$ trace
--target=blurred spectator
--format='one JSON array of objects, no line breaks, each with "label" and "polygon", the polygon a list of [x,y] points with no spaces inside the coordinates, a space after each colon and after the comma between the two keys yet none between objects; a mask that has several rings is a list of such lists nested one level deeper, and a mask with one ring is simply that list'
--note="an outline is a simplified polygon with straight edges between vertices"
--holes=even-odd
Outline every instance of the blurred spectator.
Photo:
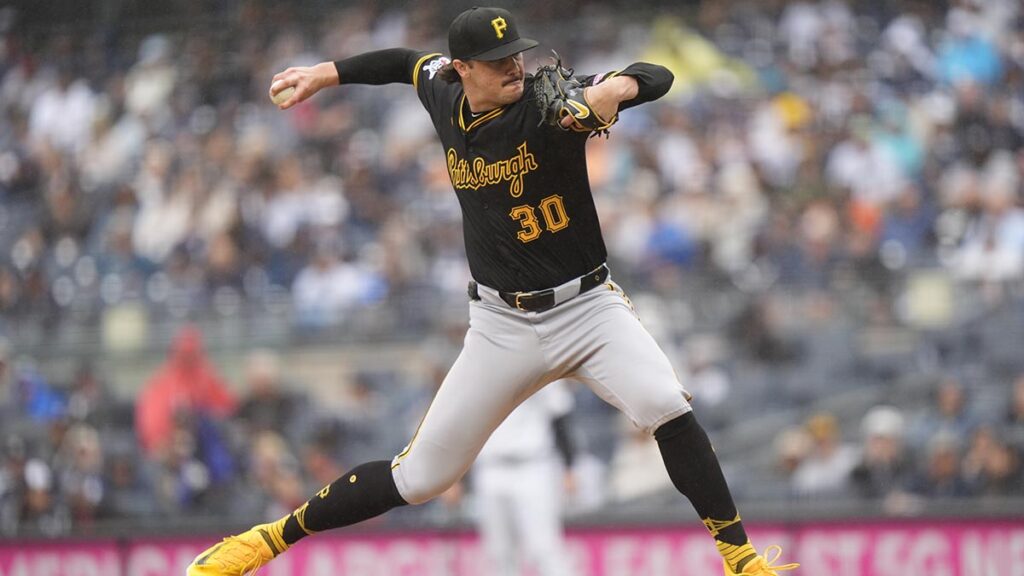
[{"label": "blurred spectator", "polygon": [[860,463],[852,470],[851,479],[858,495],[864,498],[883,500],[905,490],[913,472],[913,463],[904,446],[904,418],[899,410],[890,406],[878,406],[870,410],[862,420],[861,429],[864,443]]},{"label": "blurred spectator", "polygon": [[154,481],[154,494],[157,506],[162,514],[179,515],[199,512],[205,509],[213,511],[223,510],[223,503],[218,501],[213,497],[212,482],[210,470],[200,458],[198,441],[187,418],[179,417],[171,430],[167,445],[162,448],[162,457],[156,462],[158,467]]},{"label": "blurred spectator", "polygon": [[966,392],[960,380],[950,377],[941,381],[934,391],[933,404],[918,413],[911,429],[909,439],[914,448],[922,448],[942,433],[954,438],[968,438],[976,423],[967,403]]},{"label": "blurred spectator", "polygon": [[0,465],[0,534],[11,535],[17,531],[21,522],[21,503],[24,497],[24,483],[25,467],[28,459],[25,441],[21,436],[9,435],[4,438],[2,458]]},{"label": "blurred spectator", "polygon": [[134,66],[129,70],[125,79],[125,104],[128,110],[157,126],[167,119],[159,117],[168,113],[167,105],[175,86],[178,74],[172,55],[173,45],[166,35],[154,34],[144,38],[138,49],[138,59]]},{"label": "blurred spectator", "polygon": [[[887,264],[901,267],[906,263],[914,264],[925,260],[934,243],[933,223],[936,217],[935,210],[922,196],[922,192],[918,186],[908,182],[893,202],[890,209],[883,218],[880,234],[880,244],[883,256],[894,260],[888,260]],[[895,254],[891,250],[899,250]]]},{"label": "blurred spectator", "polygon": [[786,338],[781,327],[780,311],[776,302],[769,298],[763,297],[750,301],[733,321],[729,325],[730,336],[742,347],[742,352],[755,360],[770,364],[783,364],[791,362],[799,356],[798,347]]},{"label": "blurred spectator", "polygon": [[86,422],[98,427],[106,426],[113,427],[120,427],[125,419],[123,413],[131,407],[111,394],[107,386],[107,382],[98,374],[90,361],[83,361],[76,369],[68,392],[68,412],[73,421]]},{"label": "blurred spectator", "polygon": [[51,384],[45,376],[34,366],[34,362],[26,358],[21,358],[15,367],[16,391],[19,409],[21,413],[37,423],[52,423],[65,417],[67,412],[67,398],[63,391]]},{"label": "blurred spectator", "polygon": [[1002,65],[998,50],[990,38],[984,37],[969,3],[963,6],[950,10],[947,17],[949,36],[937,54],[940,79],[949,84],[957,84],[975,82],[986,85],[992,85],[1000,80],[1002,73]]},{"label": "blurred spectator", "polygon": [[957,84],[954,88],[956,114],[952,128],[953,133],[960,158],[970,168],[979,168],[983,166],[992,151],[994,128],[990,120],[986,107],[986,91],[977,83],[968,81]]},{"label": "blurred spectator", "polygon": [[10,436],[5,439],[2,467],[0,471],[0,534],[11,535],[21,532],[34,532],[53,537],[63,533],[69,528],[69,519],[57,496],[52,469],[43,460],[29,456],[25,440],[16,436]]},{"label": "blurred spectator", "polygon": [[826,175],[830,184],[838,189],[849,193],[851,201],[855,207],[874,211],[895,199],[903,186],[903,177],[895,160],[882,145],[873,140],[867,120],[862,117],[851,120],[851,138],[836,145],[829,154],[826,167]]},{"label": "blurred spectator", "polygon": [[20,513],[20,530],[32,532],[38,532],[50,536],[58,535],[65,532],[69,526],[68,513],[55,492],[56,488],[52,469],[42,460],[35,458],[31,458],[25,463],[24,472],[24,496]]},{"label": "blurred spectator", "polygon": [[132,243],[135,254],[154,264],[162,264],[168,257],[187,237],[193,223],[192,217],[196,209],[196,201],[203,183],[199,181],[196,167],[177,167],[174,163],[175,159],[172,141],[152,140],[146,145],[146,153],[143,161],[144,171],[140,174],[135,186],[138,210],[135,216],[132,234]]},{"label": "blurred spectator", "polygon": [[29,120],[29,131],[35,145],[41,147],[50,146],[69,153],[79,153],[88,140],[95,112],[96,98],[84,79],[75,77],[70,62],[63,62],[58,68],[55,81],[40,94],[32,107]]},{"label": "blurred spectator", "polygon": [[339,260],[334,248],[322,245],[317,251],[312,263],[300,271],[292,287],[297,325],[307,329],[320,329],[336,326],[341,323],[345,315],[360,305],[364,305],[378,299],[381,294],[382,279],[367,267],[358,262],[346,262]]},{"label": "blurred spectator", "polygon": [[1003,155],[993,156],[992,169],[980,176],[982,180],[981,198],[982,212],[970,222],[960,249],[954,270],[963,279],[989,282],[997,282],[1024,278],[1024,211],[1018,205],[1018,189],[1020,180],[1010,159]]},{"label": "blurred spectator", "polygon": [[[141,393],[136,408],[136,424],[140,442],[144,450],[151,456],[158,456],[167,451],[173,452],[181,448],[173,445],[182,441],[174,438],[176,415],[195,412],[200,418],[222,418],[232,414],[236,405],[236,400],[209,362],[204,351],[201,334],[196,327],[187,326],[178,333],[166,363],[149,379]],[[182,454],[178,453],[174,459],[181,459]]]},{"label": "blurred spectator", "polygon": [[302,480],[298,459],[283,438],[274,431],[264,431],[256,434],[252,440],[249,466],[250,478],[254,485],[263,493],[264,501],[258,516],[268,520],[275,520],[294,510],[303,504],[307,498],[306,486]]},{"label": "blurred spectator", "polygon": [[169,442],[155,458],[157,470],[155,482],[158,494],[158,504],[163,510],[186,514],[202,512],[225,513],[233,505],[226,495],[234,492],[234,486],[237,479],[237,467],[224,431],[219,424],[202,411],[179,410],[175,413]]},{"label": "blurred spectator", "polygon": [[[381,445],[385,440],[390,440],[389,444],[399,448],[405,444],[414,432],[394,436],[395,431],[380,426],[381,421],[396,421],[396,417],[392,412],[395,408],[389,401],[389,397],[385,392],[391,383],[394,373],[361,371],[355,374],[337,397],[337,408],[329,417],[334,423],[326,419],[320,422],[321,434],[333,429],[338,440],[342,458],[347,461],[364,461],[376,453],[376,447]],[[431,398],[420,397],[416,399],[427,403],[409,423],[418,422],[427,409]]]},{"label": "blurred spectator", "polygon": [[794,493],[802,497],[835,497],[841,495],[847,487],[851,473],[857,463],[858,454],[854,447],[842,442],[837,419],[833,414],[823,412],[811,416],[804,425],[812,442],[810,449],[792,475],[792,484]]},{"label": "blurred spectator", "polygon": [[329,429],[314,431],[312,438],[302,446],[302,460],[304,472],[309,480],[305,493],[315,492],[334,482],[345,470],[340,460],[338,444],[338,434]]},{"label": "blurred spectator", "polygon": [[13,420],[14,416],[18,411],[15,384],[14,372],[11,365],[11,356],[10,343],[6,338],[0,337],[0,420],[7,422]]},{"label": "blurred spectator", "polygon": [[699,414],[703,425],[710,428],[720,428],[728,424],[736,412],[729,398],[734,391],[734,387],[727,372],[717,365],[722,355],[721,344],[713,339],[697,337],[686,343],[687,354],[686,375],[684,380],[687,391],[693,395],[692,403]]},{"label": "blurred spectator", "polygon": [[1020,457],[1013,448],[998,437],[996,430],[990,426],[980,426],[971,437],[969,447],[963,461],[964,476],[973,494],[984,496],[1012,496],[1024,494],[1024,478],[1021,473]]},{"label": "blurred spectator", "polygon": [[1021,373],[1014,382],[1011,389],[1006,418],[1007,434],[1009,440],[1019,453],[1024,453],[1024,373]]},{"label": "blurred spectator", "polygon": [[107,493],[103,475],[104,457],[99,435],[95,429],[87,425],[81,424],[70,429],[66,435],[57,456],[57,469],[62,500],[66,503],[75,526],[86,527],[99,518]]},{"label": "blurred spectator", "polygon": [[911,483],[911,491],[918,495],[930,498],[961,498],[971,495],[971,491],[962,474],[961,460],[962,452],[960,437],[947,430],[939,432],[929,440],[925,453],[925,457]]},{"label": "blurred spectator", "polygon": [[154,498],[155,491],[150,482],[149,474],[153,469],[136,454],[133,446],[110,448],[105,455],[107,463],[104,479],[107,495],[103,502],[105,517],[119,519],[137,519],[151,517],[158,510]]},{"label": "blurred spectator", "polygon": [[697,253],[697,243],[692,233],[683,223],[676,221],[663,212],[655,216],[646,244],[646,251],[649,256],[649,265],[655,270],[668,267],[690,268],[696,259]]},{"label": "blurred spectator", "polygon": [[798,426],[786,427],[776,435],[773,444],[774,459],[772,468],[766,472],[764,478],[759,478],[746,488],[746,492],[753,495],[763,494],[769,497],[783,499],[791,499],[794,495],[794,483],[793,476],[810,453],[812,445],[812,441],[805,427]]},{"label": "blurred spectator", "polygon": [[256,350],[249,354],[245,359],[244,375],[247,394],[242,400],[236,413],[236,420],[244,426],[244,433],[248,436],[267,431],[273,431],[283,435],[287,439],[295,443],[303,436],[301,428],[304,422],[308,421],[310,407],[301,395],[289,389],[288,385],[282,378],[280,357],[276,353],[269,350]]}]

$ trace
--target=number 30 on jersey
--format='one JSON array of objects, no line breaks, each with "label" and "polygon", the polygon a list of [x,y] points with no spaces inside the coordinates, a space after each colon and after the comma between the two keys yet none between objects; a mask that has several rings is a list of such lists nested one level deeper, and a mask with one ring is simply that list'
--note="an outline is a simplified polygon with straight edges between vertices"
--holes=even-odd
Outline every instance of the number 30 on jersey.
[{"label": "number 30 on jersey", "polygon": [[551,195],[541,200],[536,209],[530,205],[522,205],[514,207],[510,212],[510,217],[518,221],[522,228],[517,234],[517,238],[524,243],[535,240],[541,236],[542,232],[541,224],[536,217],[538,208],[544,222],[544,228],[550,232],[555,233],[566,228],[569,223],[569,218],[566,213],[562,197],[558,195]]}]

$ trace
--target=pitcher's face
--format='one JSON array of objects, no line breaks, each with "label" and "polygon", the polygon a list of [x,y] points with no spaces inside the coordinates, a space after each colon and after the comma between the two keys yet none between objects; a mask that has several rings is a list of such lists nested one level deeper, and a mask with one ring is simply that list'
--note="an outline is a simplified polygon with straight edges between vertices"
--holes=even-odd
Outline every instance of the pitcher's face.
[{"label": "pitcher's face", "polygon": [[476,104],[483,105],[484,109],[507,105],[519,100],[523,96],[525,74],[523,54],[519,53],[494,61],[479,61],[473,60],[465,63],[460,69],[464,88],[471,101]]}]

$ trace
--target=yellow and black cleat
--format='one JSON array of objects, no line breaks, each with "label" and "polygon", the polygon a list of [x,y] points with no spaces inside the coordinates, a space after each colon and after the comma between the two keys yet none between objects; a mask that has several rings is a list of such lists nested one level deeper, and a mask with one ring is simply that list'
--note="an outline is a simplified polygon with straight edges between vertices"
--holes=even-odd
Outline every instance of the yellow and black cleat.
[{"label": "yellow and black cleat", "polygon": [[187,569],[186,576],[250,576],[289,547],[283,538],[283,528],[287,516],[275,522],[256,526],[240,534],[226,538],[221,542],[209,548],[196,557]]}]

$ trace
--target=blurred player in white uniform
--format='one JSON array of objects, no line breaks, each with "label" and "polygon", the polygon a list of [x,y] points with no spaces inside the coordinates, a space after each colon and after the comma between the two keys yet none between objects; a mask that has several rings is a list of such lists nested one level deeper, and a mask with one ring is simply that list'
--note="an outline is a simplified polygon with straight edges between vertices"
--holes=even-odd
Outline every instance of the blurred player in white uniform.
[{"label": "blurred player in white uniform", "polygon": [[473,468],[473,486],[477,503],[476,518],[491,572],[496,576],[518,576],[527,565],[540,576],[573,576],[563,536],[562,517],[565,488],[571,481],[571,468],[574,450],[567,425],[568,415],[573,406],[573,399],[565,380],[559,380],[540,390],[516,408],[494,432],[483,448]]}]

